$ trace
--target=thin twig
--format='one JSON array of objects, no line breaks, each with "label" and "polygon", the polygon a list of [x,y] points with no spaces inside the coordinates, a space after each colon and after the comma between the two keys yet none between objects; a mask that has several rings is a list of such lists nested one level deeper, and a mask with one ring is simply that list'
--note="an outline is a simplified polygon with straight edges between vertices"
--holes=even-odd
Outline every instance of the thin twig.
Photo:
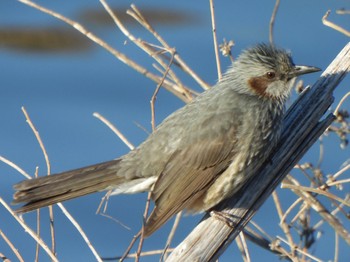
[{"label": "thin twig", "polygon": [[336,181],[327,183],[327,186],[335,186],[340,184],[349,183],[350,183],[350,178],[348,179],[338,180]]},{"label": "thin twig", "polygon": [[153,94],[150,102],[151,106],[151,119],[152,131],[155,131],[156,129],[155,116],[155,103],[157,96],[158,93],[166,77],[170,70],[170,68],[173,62],[174,56],[174,54],[172,54],[171,58],[167,67],[165,71],[161,80],[161,82],[159,82]]},{"label": "thin twig", "polygon": [[299,203],[303,201],[302,198],[298,198],[295,202],[291,204],[280,219],[280,223],[284,223],[286,219],[286,218],[289,214]]},{"label": "thin twig", "polygon": [[240,232],[238,239],[237,237],[236,239],[236,243],[240,251],[244,262],[249,262],[251,261],[248,248],[246,242],[245,237],[243,232],[244,231]]},{"label": "thin twig", "polygon": [[[337,206],[334,210],[329,213],[333,216],[335,216],[340,210],[341,212],[341,210],[343,206],[342,204],[341,204]],[[318,221],[313,227],[314,231],[315,230],[319,228],[324,224],[325,220],[322,219]],[[345,198],[346,201],[349,201],[350,200],[350,196],[348,193],[347,196]]]},{"label": "thin twig", "polygon": [[246,226],[243,231],[244,232],[244,236],[253,243],[266,250],[275,254],[280,255],[278,256],[285,258],[290,258],[291,262],[292,260],[289,253],[281,246],[275,244],[275,242],[271,237],[267,235],[267,239],[255,231],[253,230],[248,226]]},{"label": "thin twig", "polygon": [[137,255],[135,259],[136,261],[137,262],[139,261],[139,258],[141,253],[144,240],[144,230],[148,215],[149,211],[150,204],[151,200],[152,192],[153,191],[148,192],[147,199],[143,216],[143,222],[141,232],[140,240],[136,254]]},{"label": "thin twig", "polygon": [[[91,40],[105,49],[113,55],[119,60],[141,74],[155,82],[158,83],[161,78],[147,70],[147,69],[128,57],[124,54],[118,51],[101,39],[88,30],[80,24],[54,11],[39,5],[29,0],[17,0],[20,2],[38,10],[42,12],[50,15],[68,24]],[[188,94],[183,92],[183,90],[179,89],[177,85],[165,80],[164,87],[169,91],[185,102],[188,102],[193,99],[187,95]]]},{"label": "thin twig", "polygon": [[222,73],[220,59],[218,45],[216,31],[216,24],[214,8],[214,0],[209,0],[210,9],[212,26],[213,39],[214,47],[216,62],[217,67],[218,81],[220,81],[222,77]]},{"label": "thin twig", "polygon": [[[36,223],[37,225],[37,229],[36,233],[40,238],[40,216],[41,212],[40,209],[37,209],[36,212],[36,219],[37,219]],[[40,249],[39,249],[40,247],[38,243],[36,243],[35,262],[39,261],[39,253]],[[37,167],[36,166],[35,174],[35,178],[39,177],[38,176],[38,172],[39,168]]]},{"label": "thin twig", "polygon": [[40,136],[39,133],[35,127],[29,116],[29,115],[24,107],[22,106],[21,108],[23,113],[24,113],[26,120],[26,121],[32,130],[36,138],[43,153],[47,167],[47,175],[50,175],[51,173],[51,168],[50,163],[47,152]]},{"label": "thin twig", "polygon": [[177,229],[182,216],[182,211],[177,214],[176,214],[174,222],[171,230],[168,236],[163,253],[162,252],[162,257],[164,261],[166,260],[168,252],[166,251],[168,251],[174,236]]},{"label": "thin twig", "polygon": [[94,114],[93,112],[93,116],[97,118],[110,128],[120,139],[130,150],[133,150],[135,148],[133,144],[116,128],[111,122],[101,115],[99,113],[95,112]]},{"label": "thin twig", "polygon": [[68,211],[61,203],[57,203],[58,207],[61,209],[64,214],[77,230],[84,240],[88,247],[90,249],[94,256],[97,261],[101,262],[103,261],[97,252],[94,247],[91,243],[84,231],[79,224]]},{"label": "thin twig", "polygon": [[349,31],[338,25],[328,20],[327,20],[329,15],[331,11],[332,10],[328,10],[322,18],[322,23],[326,26],[330,27],[335,30],[349,37],[350,37],[350,31]]},{"label": "thin twig", "polygon": [[[45,147],[39,134],[39,133],[33,123],[29,116],[29,115],[24,107],[22,105],[22,110],[25,116],[26,120],[26,121],[32,130],[43,153],[47,168],[47,175],[51,175],[51,167],[48,155]],[[54,215],[52,206],[48,206],[49,210],[50,225],[50,229],[52,246],[52,251],[55,255],[56,251],[55,234],[54,219]]]},{"label": "thin twig", "polygon": [[337,232],[335,232],[335,246],[334,257],[333,262],[338,262],[339,254],[339,236]]},{"label": "thin twig", "polygon": [[271,241],[272,239],[272,237],[260,226],[255,222],[252,219],[249,223],[253,226],[262,234]]},{"label": "thin twig", "polygon": [[293,257],[295,256],[295,252],[296,244],[295,244],[291,234],[289,225],[283,221],[282,222],[283,214],[283,213],[281,205],[276,191],[275,190],[272,194],[272,195],[275,205],[280,221],[280,225],[284,233],[287,238],[288,242],[291,252],[291,256]]},{"label": "thin twig", "polygon": [[[150,251],[145,251],[138,255],[140,256],[142,257],[146,256],[150,256],[162,254],[165,251],[163,250],[154,250]],[[132,253],[134,254],[129,254],[124,258],[122,259],[129,258],[136,258],[138,256],[136,253]],[[119,259],[119,261],[121,261],[121,257],[113,257],[109,258],[104,258],[104,261],[114,260]],[[165,252],[169,253],[173,251],[173,249],[169,249]]]},{"label": "thin twig", "polygon": [[336,178],[345,172],[345,171],[350,170],[350,164],[349,164],[345,166],[340,170],[333,175],[333,179]]},{"label": "thin twig", "polygon": [[125,260],[125,258],[127,258],[131,249],[135,243],[137,239],[141,236],[142,230],[140,230],[133,238],[129,245],[122,256],[120,257],[119,262],[121,262]]},{"label": "thin twig", "polygon": [[276,0],[273,11],[273,13],[272,13],[269,25],[269,40],[270,44],[273,44],[273,33],[274,25],[276,17],[280,2],[280,0]]},{"label": "thin twig", "polygon": [[298,185],[294,185],[283,182],[281,186],[281,188],[285,188],[298,190],[303,191],[311,192],[326,196],[327,198],[335,200],[347,206],[350,206],[350,203],[349,203],[341,198],[336,196],[335,195],[323,190],[316,188],[307,187]]},{"label": "thin twig", "polygon": [[[178,53],[175,52],[174,56],[175,60],[182,70],[192,77],[203,89],[209,89],[210,85],[202,80],[181,58]],[[172,49],[167,43],[153,28],[149,23],[141,23],[141,25],[145,27],[148,31],[150,31],[157,40],[168,50]],[[140,14],[139,9],[138,11],[136,7],[133,3],[131,6],[133,10]]]},{"label": "thin twig", "polygon": [[[0,228],[0,235],[10,248],[13,252],[17,258],[18,260],[19,261],[24,262],[24,260],[22,256],[21,255],[18,250],[9,239]],[[8,261],[10,261],[9,259]]]},{"label": "thin twig", "polygon": [[[130,33],[118,17],[104,0],[99,0],[107,12],[111,17],[117,26],[126,37],[154,59],[164,68],[166,68],[166,63],[162,60],[163,59],[156,54],[159,52],[155,52],[153,48],[150,47],[150,45],[138,38],[137,38]],[[169,73],[176,84],[171,87],[181,94],[186,97],[187,102],[192,99],[192,97],[188,89],[184,87],[184,86],[181,82],[177,77],[174,72],[170,70]],[[135,13],[131,13],[128,9],[127,13],[131,15],[139,22],[147,28],[153,28],[146,21],[142,16],[140,20],[140,12],[137,12],[138,16],[132,15]],[[165,45],[162,51],[166,51],[170,53],[175,53],[175,50],[167,45]],[[158,78],[157,84],[161,81],[161,78]],[[163,84],[167,82],[164,79]]]},{"label": "thin twig", "polygon": [[117,219],[103,212],[101,212],[99,213],[98,214],[111,220],[115,222],[120,225],[126,229],[130,231],[132,229]]},{"label": "thin twig", "polygon": [[[136,37],[130,33],[130,32],[121,21],[118,16],[117,16],[106,2],[105,0],[100,0],[101,3],[116,25],[127,38],[142,50],[148,54],[152,57],[164,68],[166,68],[166,65],[162,59],[158,56],[156,56],[160,53],[156,51],[147,44],[142,40]],[[135,20],[141,23],[142,24],[148,24],[146,20],[142,17],[138,11],[138,16],[133,16]],[[173,72],[169,72],[175,80],[176,84],[180,86],[181,86],[180,81]],[[163,51],[167,51],[171,49],[169,48],[163,48]],[[129,12],[127,11],[128,14],[130,14],[130,10]],[[137,19],[140,18],[141,17],[141,19]]]},{"label": "thin twig", "polygon": [[324,150],[323,137],[324,135],[320,137],[319,140],[319,158],[317,163],[316,166],[317,169],[320,169],[321,165],[322,161],[323,163],[324,155]]},{"label": "thin twig", "polygon": [[17,171],[21,174],[28,179],[32,179],[32,177],[30,175],[17,165],[11,161],[6,158],[2,156],[0,156],[0,161],[2,161],[3,162]]},{"label": "thin twig", "polygon": [[340,108],[347,98],[350,97],[350,92],[347,92],[342,98],[338,104],[335,110],[334,111],[334,115],[337,116]]},{"label": "thin twig", "polygon": [[16,220],[33,239],[39,244],[50,257],[53,261],[58,261],[58,260],[55,255],[41,238],[37,236],[35,232],[15,213],[0,196],[0,204],[2,204],[5,208]]},{"label": "thin twig", "polygon": [[[317,262],[321,262],[323,261],[314,256],[298,248],[294,249],[299,253],[304,255],[312,259]],[[279,236],[277,236],[278,239],[286,244],[288,244],[286,240],[285,240]],[[296,261],[298,261],[297,259]]]},{"label": "thin twig", "polygon": [[[292,189],[293,192],[299,196],[305,201],[307,205],[314,209],[323,219],[324,220],[329,223],[329,224],[349,245],[350,243],[350,234],[347,230],[333,214],[328,211],[322,203],[311,194],[308,191],[304,190]],[[285,177],[285,182],[298,186],[299,186],[299,184],[293,177],[289,176]]]}]

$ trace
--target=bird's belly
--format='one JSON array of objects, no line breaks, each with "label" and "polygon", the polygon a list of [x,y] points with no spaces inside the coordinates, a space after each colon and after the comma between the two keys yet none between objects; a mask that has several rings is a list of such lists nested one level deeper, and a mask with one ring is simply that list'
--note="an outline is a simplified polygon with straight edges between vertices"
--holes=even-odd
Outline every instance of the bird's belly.
[{"label": "bird's belly", "polygon": [[243,167],[243,162],[237,159],[223,172],[200,198],[188,208],[191,213],[194,213],[206,211],[210,209],[219,203],[223,200],[231,196],[240,189],[247,177],[248,177]]},{"label": "bird's belly", "polygon": [[238,191],[246,179],[247,175],[242,166],[242,162],[235,161],[222,173],[208,190],[205,195],[203,199],[203,206],[205,211],[213,207],[219,203],[223,200],[231,196]]}]

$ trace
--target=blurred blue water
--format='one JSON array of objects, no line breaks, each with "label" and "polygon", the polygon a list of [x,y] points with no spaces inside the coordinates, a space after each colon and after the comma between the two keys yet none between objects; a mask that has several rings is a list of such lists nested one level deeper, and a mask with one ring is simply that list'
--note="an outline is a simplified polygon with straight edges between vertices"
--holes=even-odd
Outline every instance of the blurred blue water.
[{"label": "blurred blue water", "polygon": [[[50,157],[53,173],[118,157],[129,150],[109,129],[92,116],[92,112],[99,112],[111,121],[136,145],[143,141],[148,135],[135,125],[135,121],[150,131],[150,100],[156,85],[120,62],[100,47],[94,46],[90,51],[65,53],[36,53],[0,48],[0,154],[15,162],[32,175],[37,165],[41,176],[46,174],[45,163],[40,149],[21,111],[21,106],[25,106],[42,138]],[[276,44],[291,50],[296,63],[313,65],[324,69],[350,39],[321,24],[321,18],[327,10],[350,6],[346,1],[299,1],[282,2],[277,17],[274,35]],[[186,2],[133,1],[138,6],[160,6],[166,9],[173,9],[195,16],[195,21],[175,26],[157,24],[153,25],[170,45],[175,47],[186,62],[207,82],[213,84],[217,79],[210,24],[211,24],[208,3]],[[103,193],[95,195],[68,202],[66,206],[76,215],[100,254],[105,257],[121,254],[140,226],[144,203],[145,195],[116,197],[110,201],[109,212],[132,227],[131,233],[109,220],[93,214]],[[268,41],[268,24],[275,1],[232,1],[224,4],[219,2],[215,5],[218,39],[234,39],[236,43],[232,53],[236,56],[244,47],[263,41]],[[59,21],[14,1],[1,1],[0,6],[0,27],[21,26],[63,25]],[[94,259],[74,229],[66,230],[71,225],[56,211],[58,254],[62,261],[75,261],[82,258],[88,262]],[[113,27],[103,27],[91,23],[87,25],[93,32],[149,68],[152,60],[130,44],[124,45],[125,37]],[[27,260],[33,256],[33,248],[28,249],[29,236],[25,235],[4,209],[0,214],[0,229],[10,236]],[[102,8],[97,1],[87,1],[61,2],[52,1],[43,3],[75,20],[81,10],[88,7]],[[327,153],[330,160],[322,167],[328,172],[334,172],[349,156],[349,149],[340,151],[338,141],[335,137],[326,144],[331,149]],[[166,91],[160,91],[156,105],[158,123],[167,115],[184,104]],[[10,203],[12,192],[11,185],[23,178],[0,162],[1,196]],[[269,200],[254,218],[274,234],[283,234],[270,223],[271,213],[275,218],[275,211]],[[145,242],[145,250],[163,246],[170,224]],[[193,227],[201,216],[183,218],[184,222],[174,241],[179,242]],[[249,244],[253,261],[279,261],[276,257]],[[329,243],[321,241],[315,248],[324,260],[333,257],[322,257],[331,254]],[[348,77],[335,92],[336,102],[347,92],[350,82]],[[221,261],[239,260],[240,254],[233,246],[223,257]],[[150,38],[142,28],[132,25],[131,30],[137,36]],[[339,261],[350,259],[349,248],[342,242],[341,247],[342,257]],[[349,25],[349,17],[338,17],[333,13],[332,19],[344,25]],[[318,149],[316,145],[307,155],[307,159],[317,160]],[[188,86],[200,90],[194,81],[180,74]],[[306,83],[312,83],[319,75],[314,74],[303,78]],[[6,245],[0,240],[1,252],[12,256]],[[326,238],[334,242],[332,232],[328,230]],[[114,3],[122,6],[129,5],[127,0]],[[230,62],[222,58],[224,69]],[[34,218],[28,215],[27,219],[34,224]],[[154,257],[146,259],[142,261],[154,261]],[[346,102],[345,107],[349,108],[350,103]],[[48,232],[43,235],[48,239]]]}]

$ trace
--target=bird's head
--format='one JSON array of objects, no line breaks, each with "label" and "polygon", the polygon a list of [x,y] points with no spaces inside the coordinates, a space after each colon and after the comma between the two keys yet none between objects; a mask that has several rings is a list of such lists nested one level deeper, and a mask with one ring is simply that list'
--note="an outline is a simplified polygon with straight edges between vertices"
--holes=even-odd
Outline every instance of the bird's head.
[{"label": "bird's head", "polygon": [[279,49],[271,45],[264,44],[260,44],[242,52],[242,53],[233,64],[231,69],[227,73],[225,76],[226,80],[231,78],[230,74],[233,74],[236,81],[235,88],[237,87],[238,91],[248,94],[255,95],[265,99],[275,99],[284,101],[289,95],[296,78],[301,75],[319,71],[321,70],[315,67],[295,65],[292,60],[291,55],[283,49]]}]

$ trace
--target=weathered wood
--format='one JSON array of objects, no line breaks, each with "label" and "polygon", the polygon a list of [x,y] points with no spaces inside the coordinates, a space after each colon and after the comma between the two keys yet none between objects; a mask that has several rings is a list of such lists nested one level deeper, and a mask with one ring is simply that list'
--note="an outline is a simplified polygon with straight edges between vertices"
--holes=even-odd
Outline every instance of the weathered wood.
[{"label": "weathered wood", "polygon": [[207,215],[203,219],[181,244],[179,244],[166,261],[214,261],[222,254],[269,196],[277,186],[311,146],[332,122],[335,116],[331,113],[323,118],[324,115],[333,101],[333,91],[340,82],[350,70],[350,41],[324,72],[316,83],[311,88],[307,88],[287,112],[284,122],[284,129],[279,143],[276,149],[272,154],[269,162],[265,163],[262,168],[256,167],[256,174],[244,187],[239,193],[232,198],[227,200],[216,208],[217,211],[223,211],[232,215],[232,222],[235,224],[234,229],[221,221]]}]

